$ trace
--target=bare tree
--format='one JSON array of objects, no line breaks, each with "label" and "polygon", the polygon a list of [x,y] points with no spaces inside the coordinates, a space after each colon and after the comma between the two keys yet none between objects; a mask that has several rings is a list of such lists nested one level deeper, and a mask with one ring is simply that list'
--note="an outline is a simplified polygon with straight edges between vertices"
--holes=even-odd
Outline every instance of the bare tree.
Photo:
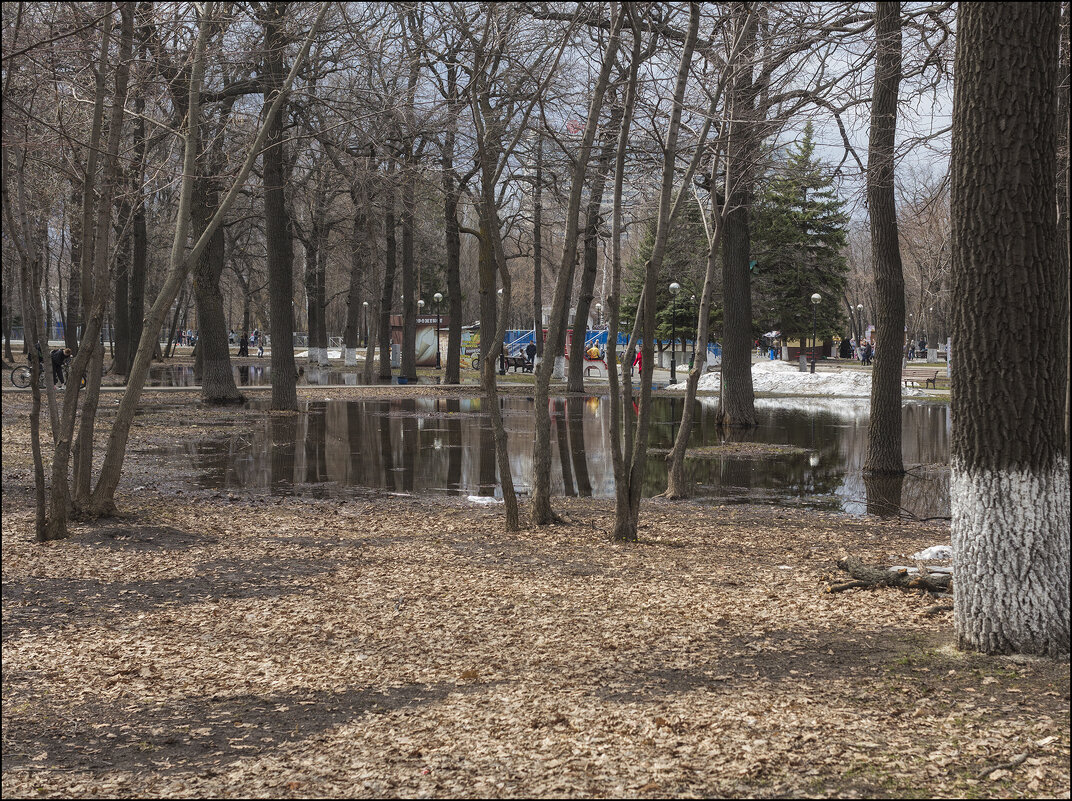
[{"label": "bare tree", "polygon": [[903,471],[901,432],[901,370],[904,357],[905,289],[899,243],[894,181],[894,162],[898,96],[901,77],[901,31],[900,2],[880,0],[875,9],[875,70],[867,176],[867,194],[871,225],[872,259],[877,297],[876,324],[882,338],[875,355],[872,380],[866,472],[899,476]]},{"label": "bare tree", "polygon": [[1052,336],[1045,347],[1023,349],[1018,358],[995,365],[994,356],[1006,345],[1009,330],[1060,331],[1068,316],[1068,287],[1058,254],[1055,195],[1057,124],[1053,101],[1057,85],[1060,6],[1048,3],[965,4],[958,8],[951,169],[951,202],[953,222],[953,341],[958,345],[952,373],[952,529],[955,627],[960,647],[990,653],[1029,653],[1056,656],[1069,654],[1069,599],[1070,515],[1068,441],[1062,431],[1062,408],[1068,369],[1067,339]]}]

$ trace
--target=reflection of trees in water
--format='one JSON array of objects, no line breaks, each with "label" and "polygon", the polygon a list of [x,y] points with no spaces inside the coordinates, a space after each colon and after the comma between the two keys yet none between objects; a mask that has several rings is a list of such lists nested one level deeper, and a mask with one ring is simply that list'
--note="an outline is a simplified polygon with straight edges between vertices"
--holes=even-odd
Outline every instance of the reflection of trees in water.
[{"label": "reflection of trees in water", "polygon": [[272,491],[287,491],[293,486],[295,470],[298,426],[300,415],[292,413],[271,414],[269,425],[269,486]]},{"label": "reflection of trees in water", "polygon": [[460,419],[449,416],[460,412],[460,401],[455,398],[447,398],[445,403],[448,416],[445,422],[447,459],[448,459],[446,485],[448,489],[454,491],[462,489],[462,424]]},{"label": "reflection of trees in water", "polygon": [[562,476],[563,494],[568,497],[576,496],[573,480],[567,428],[565,416],[565,401],[561,398],[556,398],[551,401],[553,405],[551,416],[552,425],[554,429],[557,442],[557,454]]},{"label": "reflection of trees in water", "polygon": [[478,494],[484,496],[494,496],[497,483],[497,470],[494,447],[494,438],[489,419],[482,418],[479,422],[479,473]]},{"label": "reflection of trees in water", "polygon": [[391,413],[392,405],[390,401],[382,401],[377,404],[378,422],[379,451],[382,459],[382,486],[387,489],[396,490],[397,477],[394,468],[394,455],[392,446],[391,427]]},{"label": "reflection of trees in water", "polygon": [[923,465],[909,468],[909,472],[905,478],[902,505],[907,511],[918,517],[951,517],[950,472],[948,465]]},{"label": "reflection of trees in water", "polygon": [[306,423],[306,429],[303,444],[305,455],[304,476],[301,480],[306,483],[315,485],[329,480],[326,455],[327,441],[326,414],[326,403],[310,403],[305,417]]},{"label": "reflection of trees in water", "polygon": [[[198,482],[207,487],[265,487],[277,492],[303,482],[311,491],[328,483],[408,491],[437,490],[493,496],[499,487],[490,422],[480,413],[481,399],[408,399],[315,403],[302,415],[271,415],[262,430],[181,447],[204,474]],[[865,485],[862,469],[866,451],[867,417],[838,407],[797,409],[780,407],[758,408],[759,428],[723,430],[703,402],[698,407],[690,446],[745,442],[784,444],[814,449],[814,453],[755,458],[689,459],[686,463],[687,478],[699,487],[695,496],[751,498],[761,500],[834,497],[838,506],[859,513],[897,505],[920,517],[949,515],[948,444],[948,408],[937,404],[905,406],[905,457],[910,466],[920,454],[926,466],[913,468],[902,484],[899,504],[896,489]],[[564,479],[560,493],[607,496],[613,494],[613,478],[606,449],[608,401],[605,397],[551,399],[559,465],[553,470]],[[532,399],[502,398],[512,468],[520,484],[531,480]],[[650,446],[669,448],[683,399],[656,399]],[[645,466],[644,493],[651,496],[665,490],[666,468],[662,454],[650,454]]]},{"label": "reflection of trees in water", "polygon": [[[414,416],[406,415],[401,420],[401,439],[402,465],[401,478],[403,490],[409,492],[414,491],[414,479],[417,468],[417,459],[420,446],[420,439],[419,420]],[[410,400],[406,400],[403,407],[407,411],[412,412],[415,408],[415,403]]]},{"label": "reflection of trees in water", "polygon": [[866,496],[866,508],[867,514],[883,517],[895,517],[900,515],[902,507],[902,493],[904,482],[904,475],[879,475],[864,473],[863,480]]},{"label": "reflection of trees in water", "polygon": [[584,434],[584,413],[586,406],[586,398],[575,396],[567,399],[566,404],[567,426],[569,430],[570,454],[576,478],[577,492],[581,497],[592,497],[592,487],[588,468]]}]

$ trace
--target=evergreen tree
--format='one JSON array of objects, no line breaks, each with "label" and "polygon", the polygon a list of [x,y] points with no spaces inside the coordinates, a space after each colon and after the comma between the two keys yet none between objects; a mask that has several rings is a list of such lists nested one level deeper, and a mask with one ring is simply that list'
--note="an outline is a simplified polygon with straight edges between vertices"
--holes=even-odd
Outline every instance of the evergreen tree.
[{"label": "evergreen tree", "polygon": [[[656,304],[656,339],[667,343],[675,330],[678,342],[696,337],[699,298],[702,290],[708,249],[707,238],[699,208],[689,205],[679,217],[677,223],[670,232],[663,263],[657,283]],[[655,225],[653,220],[646,228],[644,238],[633,260],[628,264],[622,303],[622,323],[620,330],[628,335],[635,317],[644,279],[644,264],[651,255],[655,234]],[[721,331],[722,310],[721,303],[712,303],[710,328]],[[675,303],[669,291],[669,284],[675,281],[682,286]],[[694,296],[698,299],[694,302],[690,299]]]},{"label": "evergreen tree", "polygon": [[754,309],[763,310],[761,324],[772,316],[785,335],[793,337],[810,337],[812,329],[812,294],[818,292],[824,300],[815,309],[816,330],[820,338],[843,329],[844,317],[840,302],[848,271],[847,263],[843,253],[846,241],[848,217],[844,214],[827,167],[815,157],[811,126],[808,122],[802,141],[789,152],[784,166],[769,177],[766,189],[755,206],[754,227]]}]

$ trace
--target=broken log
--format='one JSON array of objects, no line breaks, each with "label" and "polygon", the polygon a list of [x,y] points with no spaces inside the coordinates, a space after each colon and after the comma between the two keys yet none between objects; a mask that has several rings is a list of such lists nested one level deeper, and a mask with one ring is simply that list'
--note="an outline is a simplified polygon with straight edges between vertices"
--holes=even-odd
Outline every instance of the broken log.
[{"label": "broken log", "polygon": [[837,566],[848,573],[854,580],[828,584],[825,591],[831,593],[840,592],[855,588],[893,587],[908,590],[923,590],[935,594],[948,593],[952,586],[952,575],[944,573],[928,573],[921,569],[919,573],[911,573],[905,569],[892,570],[867,566],[856,557],[847,557],[837,561]]}]

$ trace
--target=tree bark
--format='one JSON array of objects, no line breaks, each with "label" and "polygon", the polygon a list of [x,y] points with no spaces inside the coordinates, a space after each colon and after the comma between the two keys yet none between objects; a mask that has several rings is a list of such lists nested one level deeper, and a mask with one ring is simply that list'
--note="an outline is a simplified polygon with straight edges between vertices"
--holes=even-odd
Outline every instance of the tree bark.
[{"label": "tree bark", "polygon": [[871,399],[865,472],[880,474],[900,474],[904,472],[902,456],[901,370],[904,353],[905,306],[903,277],[895,202],[894,165],[898,94],[901,77],[901,25],[899,0],[888,2],[880,0],[875,9],[875,71],[868,157],[867,195],[871,226],[871,249],[877,301],[876,325],[881,341],[875,355],[872,376]]},{"label": "tree bark", "polygon": [[[686,86],[699,26],[699,4],[690,2],[690,20],[678,67],[673,101],[664,150],[664,159],[655,236],[651,255],[645,265],[645,283],[638,315],[643,321],[643,341],[640,396],[635,434],[627,467],[625,485],[616,489],[616,513],[613,538],[620,541],[636,541],[638,537],[639,508],[647,457],[647,445],[651,413],[651,386],[654,367],[653,348],[655,332],[655,312],[656,282],[661,269],[673,216],[671,205],[681,116]],[[691,170],[685,176],[686,181],[691,181]]]},{"label": "tree bark", "polygon": [[112,366],[112,372],[125,377],[128,368],[130,345],[129,293],[129,279],[132,268],[132,232],[124,232],[125,222],[131,220],[132,210],[128,201],[120,201],[118,213],[118,225],[116,226],[117,244],[113,282],[113,321],[115,348]]},{"label": "tree bark", "polygon": [[91,513],[98,516],[115,510],[114,494],[120,479],[130,429],[147,375],[149,363],[157,345],[158,333],[169,308],[183,283],[192,263],[200,256],[214,227],[222,224],[223,217],[233,204],[253,165],[254,160],[267,140],[273,121],[283,105],[284,93],[291,86],[327,11],[328,5],[323,2],[282,88],[270,105],[258,133],[248,151],[244,162],[209,226],[187,253],[186,240],[188,234],[193,180],[198,141],[199,96],[204,67],[204,54],[207,23],[200,24],[191,67],[190,98],[179,201],[167,276],[146,318],[144,329],[110,435],[99,480],[93,492]]},{"label": "tree bark", "polygon": [[1057,87],[1059,5],[1046,3],[964,4],[958,7],[951,165],[952,337],[958,345],[952,371],[952,540],[955,583],[955,629],[960,647],[990,653],[1024,653],[1057,656],[1069,654],[1069,468],[1062,416],[1068,366],[1067,339],[1053,336],[1041,347],[1023,349],[1015,359],[995,361],[1014,331],[1060,332],[1067,319],[1067,285],[1057,253],[1055,92]]},{"label": "tree bark", "polygon": [[[86,508],[90,498],[94,434],[104,356],[100,335],[107,306],[109,283],[108,278],[113,204],[120,180],[119,149],[121,141],[133,43],[134,2],[124,2],[119,5],[121,23],[114,89],[103,168],[101,193],[96,202],[97,214],[92,276],[89,282],[83,274],[83,306],[87,313],[86,335],[81,344],[80,352],[89,349],[89,358],[84,362],[76,358],[71,364],[68,376],[72,391],[65,392],[64,400],[65,422],[78,406],[78,393],[74,391],[85,375],[87,382],[79,418],[78,434],[73,447],[73,502],[79,510]],[[65,519],[61,528],[66,531]]]},{"label": "tree bark", "polygon": [[570,194],[566,212],[562,259],[554,293],[545,354],[535,371],[535,409],[532,502],[530,512],[533,524],[546,525],[558,519],[551,506],[550,497],[551,462],[549,401],[549,387],[556,357],[563,352],[569,295],[572,284],[577,251],[578,223],[582,190],[604,96],[607,90],[611,71],[620,42],[620,34],[625,14],[624,8],[619,8],[615,16],[602,60],[601,69],[593,89],[584,131],[572,172]]},{"label": "tree bark", "polygon": [[400,374],[411,381],[416,381],[416,317],[418,308],[416,267],[414,256],[415,178],[413,171],[416,165],[407,163],[403,176],[401,226],[401,247],[403,310],[402,354]]},{"label": "tree bark", "polygon": [[543,178],[543,136],[537,133],[533,196],[533,311],[536,358],[542,359],[544,349],[542,320],[543,298],[542,282],[543,264],[542,198]]},{"label": "tree bark", "polygon": [[393,177],[393,162],[388,164],[385,200],[384,224],[386,245],[383,282],[379,308],[378,342],[379,350],[379,379],[388,380],[392,377],[391,358],[391,326],[390,317],[392,308],[397,254],[395,224],[395,188],[392,183]]},{"label": "tree bark", "polygon": [[[296,386],[297,376],[293,345],[293,252],[291,228],[284,188],[287,177],[283,139],[285,116],[282,107],[278,114],[272,117],[263,158],[265,231],[269,285],[272,385],[271,409],[276,410],[297,410]],[[275,96],[283,91],[284,68],[283,59],[288,39],[282,29],[290,6],[287,2],[266,3],[263,22],[265,42],[264,64],[266,84]]]},{"label": "tree bark", "polygon": [[750,257],[750,211],[753,198],[755,156],[758,149],[756,115],[756,88],[752,79],[753,63],[746,55],[754,52],[757,23],[755,15],[747,14],[742,34],[744,58],[732,82],[729,99],[733,118],[728,146],[728,161],[736,166],[738,179],[728,191],[729,210],[723,237],[723,276],[724,322],[719,421],[722,426],[754,427],[759,424],[755,411],[751,372],[752,318],[749,265]]},{"label": "tree bark", "polygon": [[[607,177],[610,171],[616,142],[608,135],[602,144],[597,168],[590,191],[583,240],[583,266],[572,334],[572,344],[567,376],[567,392],[584,392],[583,377],[587,328],[597,270],[600,225],[602,220],[600,212]],[[607,132],[616,132],[621,120],[621,107],[614,107],[606,127]]]},{"label": "tree bark", "polygon": [[83,204],[82,181],[73,179],[68,212],[71,245],[70,250],[71,267],[68,287],[64,337],[66,347],[77,350],[79,334],[78,329],[81,324],[81,299],[80,295],[82,247],[83,234],[81,209]]}]

